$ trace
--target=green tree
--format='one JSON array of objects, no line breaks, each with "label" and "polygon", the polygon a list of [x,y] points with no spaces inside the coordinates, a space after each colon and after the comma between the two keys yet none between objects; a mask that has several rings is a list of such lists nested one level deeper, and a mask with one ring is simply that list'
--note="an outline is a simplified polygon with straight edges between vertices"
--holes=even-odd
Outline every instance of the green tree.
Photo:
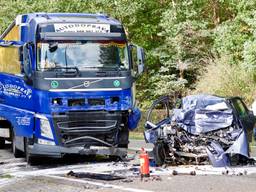
[{"label": "green tree", "polygon": [[[205,17],[205,13],[208,6],[208,1],[196,1],[181,1],[171,1],[168,6],[168,9],[162,14],[162,18],[160,25],[162,28],[158,35],[165,40],[162,45],[155,49],[155,54],[159,59],[161,63],[160,69],[154,77],[155,87],[155,94],[158,96],[164,94],[181,94],[185,91],[194,87],[194,84],[203,67],[207,64],[209,59],[211,59],[211,49],[212,42],[211,35],[208,29],[211,23],[209,17]],[[162,89],[158,88],[162,87]]]},{"label": "green tree", "polygon": [[[137,84],[137,97],[140,106],[146,107],[157,97],[164,94],[170,94],[176,96],[186,94],[194,90],[224,95],[238,95],[246,97],[247,101],[251,101],[254,94],[254,87],[256,76],[256,45],[256,13],[255,9],[256,5],[256,0],[146,0],[136,0],[132,1],[124,0],[93,0],[1,0],[0,3],[1,8],[0,13],[0,32],[3,32],[18,14],[37,12],[62,12],[105,13],[121,21],[125,27],[129,41],[145,48],[147,61],[147,69],[145,73],[139,80]],[[202,86],[204,84],[208,86]]]}]

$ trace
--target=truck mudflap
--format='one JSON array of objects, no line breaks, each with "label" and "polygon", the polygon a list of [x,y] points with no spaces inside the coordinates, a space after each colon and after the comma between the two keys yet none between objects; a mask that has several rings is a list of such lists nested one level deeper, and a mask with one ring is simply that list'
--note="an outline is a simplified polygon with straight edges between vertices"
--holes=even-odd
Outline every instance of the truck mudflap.
[{"label": "truck mudflap", "polygon": [[64,156],[65,154],[69,154],[88,155],[101,155],[118,156],[121,158],[125,158],[127,154],[127,148],[110,147],[94,146],[90,146],[89,148],[79,147],[65,147],[59,146],[45,145],[34,143],[33,145],[29,145],[28,147],[29,153],[33,156],[45,156],[49,157],[60,158]]}]

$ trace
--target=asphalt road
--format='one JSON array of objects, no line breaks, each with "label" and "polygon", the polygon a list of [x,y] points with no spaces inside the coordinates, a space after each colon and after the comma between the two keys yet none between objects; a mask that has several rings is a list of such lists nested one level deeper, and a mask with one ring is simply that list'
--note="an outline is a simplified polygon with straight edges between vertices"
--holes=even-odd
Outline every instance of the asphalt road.
[{"label": "asphalt road", "polygon": [[[157,191],[179,191],[200,192],[211,191],[222,192],[227,191],[238,192],[252,192],[256,191],[256,167],[247,167],[245,173],[244,168],[236,169],[235,168],[229,169],[228,175],[222,175],[224,169],[212,169],[211,167],[195,166],[186,166],[181,168],[175,167],[168,167],[167,169],[159,168],[151,168],[152,173],[150,178],[144,178],[141,180],[140,176],[135,174],[134,169],[139,167],[133,166],[139,163],[138,155],[134,160],[124,163],[116,163],[103,160],[94,160],[88,161],[80,157],[73,157],[60,160],[55,160],[45,159],[45,163],[39,166],[27,166],[23,158],[15,159],[11,153],[9,144],[6,149],[0,151],[0,192],[44,192],[48,191],[55,192],[59,192],[105,191],[132,191],[136,192]],[[126,176],[128,179],[112,181],[107,181],[88,179],[79,179],[66,176],[67,172],[72,170],[77,171],[111,173],[116,171]],[[141,141],[132,140],[130,144],[130,156],[134,154],[135,150],[139,149],[142,147],[149,149],[153,147]],[[178,170],[182,174],[175,176],[172,175],[172,170]],[[193,176],[188,174],[191,169],[196,170],[197,175]]]}]

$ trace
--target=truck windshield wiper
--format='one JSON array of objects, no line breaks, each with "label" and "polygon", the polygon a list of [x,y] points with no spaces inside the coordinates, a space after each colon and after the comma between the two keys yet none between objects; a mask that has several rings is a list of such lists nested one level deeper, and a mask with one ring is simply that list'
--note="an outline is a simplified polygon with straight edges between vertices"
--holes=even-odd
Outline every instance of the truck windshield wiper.
[{"label": "truck windshield wiper", "polygon": [[107,66],[109,67],[105,66],[81,66],[78,68],[83,69],[97,69],[110,70],[114,70],[112,69],[117,70],[121,69],[121,67],[119,66]]},{"label": "truck windshield wiper", "polygon": [[44,70],[49,71],[56,71],[56,76],[62,76],[69,77],[80,76],[80,69],[79,71],[78,67],[74,66],[75,67],[60,67],[48,68],[44,68]]},{"label": "truck windshield wiper", "polygon": [[56,76],[60,76],[71,77],[80,76],[80,72],[78,68],[79,67],[73,66],[75,67],[63,67],[59,68],[60,70],[61,71],[57,71]]}]

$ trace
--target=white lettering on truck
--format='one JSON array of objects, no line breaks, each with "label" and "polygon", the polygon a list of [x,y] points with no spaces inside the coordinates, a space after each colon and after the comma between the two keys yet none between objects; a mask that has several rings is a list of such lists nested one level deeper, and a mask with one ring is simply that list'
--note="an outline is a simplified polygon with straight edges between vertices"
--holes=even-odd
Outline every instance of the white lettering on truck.
[{"label": "white lettering on truck", "polygon": [[93,32],[98,33],[110,33],[110,25],[108,24],[85,24],[73,23],[75,24],[70,23],[66,23],[64,24],[60,23],[58,24],[54,24],[55,32]]}]

